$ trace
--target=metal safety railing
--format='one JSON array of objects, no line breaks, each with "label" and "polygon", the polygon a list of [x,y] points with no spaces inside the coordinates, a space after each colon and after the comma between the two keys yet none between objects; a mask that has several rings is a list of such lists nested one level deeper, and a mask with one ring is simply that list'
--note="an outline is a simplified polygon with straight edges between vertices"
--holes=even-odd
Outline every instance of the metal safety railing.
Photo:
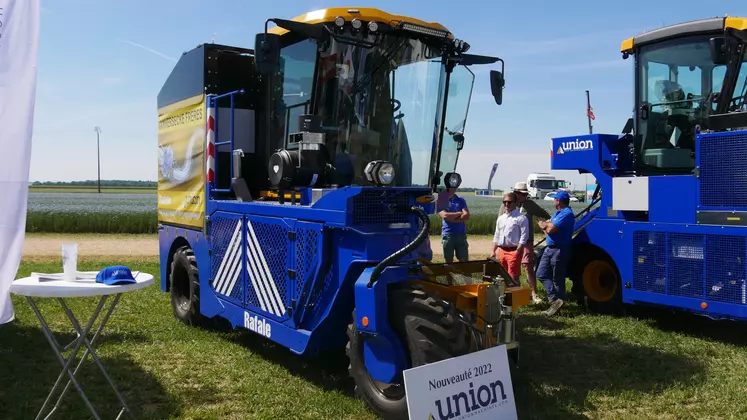
[{"label": "metal safety railing", "polygon": [[[213,152],[217,157],[217,151],[219,146],[230,145],[230,149],[229,154],[232,154],[234,150],[235,138],[234,118],[235,102],[235,97],[238,93],[242,95],[245,93],[244,89],[238,90],[219,95],[208,95],[207,99],[208,119],[212,116],[214,121],[213,126],[213,136],[211,140],[214,139],[213,145]],[[219,130],[218,101],[226,97],[230,97],[230,112],[229,117],[230,121],[229,128],[229,140],[223,141],[217,141],[219,138]],[[215,188],[216,180],[208,180],[211,192],[224,193],[230,193],[234,191],[230,185],[228,188]],[[219,168],[218,161],[213,155],[213,170],[215,174],[219,173]],[[234,169],[233,165],[229,164],[230,178],[234,179]]]}]

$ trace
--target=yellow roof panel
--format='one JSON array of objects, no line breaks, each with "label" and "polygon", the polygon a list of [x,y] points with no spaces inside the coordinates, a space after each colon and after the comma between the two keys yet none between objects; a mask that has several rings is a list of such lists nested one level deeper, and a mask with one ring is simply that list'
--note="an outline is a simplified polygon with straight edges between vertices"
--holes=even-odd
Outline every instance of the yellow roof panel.
[{"label": "yellow roof panel", "polygon": [[733,28],[739,30],[747,30],[747,18],[733,17],[728,17],[725,21],[725,28]]},{"label": "yellow roof panel", "polygon": [[732,28],[738,30],[747,30],[747,18],[735,17],[715,17],[699,20],[679,23],[651,30],[625,40],[621,45],[621,52],[631,52],[635,45],[657,42],[664,39],[696,33],[713,33],[722,31],[727,28]]},{"label": "yellow roof panel", "polygon": [[[312,24],[326,22],[332,22],[338,16],[342,16],[347,21],[357,18],[367,21],[376,21],[389,24],[392,23],[402,21],[430,28],[449,32],[449,38],[453,37],[449,30],[438,22],[428,22],[415,18],[399,15],[394,15],[375,8],[336,7],[312,11],[298,16],[289,20],[299,22],[303,22]],[[268,29],[268,33],[282,35],[288,32],[286,29],[276,26]]]}]

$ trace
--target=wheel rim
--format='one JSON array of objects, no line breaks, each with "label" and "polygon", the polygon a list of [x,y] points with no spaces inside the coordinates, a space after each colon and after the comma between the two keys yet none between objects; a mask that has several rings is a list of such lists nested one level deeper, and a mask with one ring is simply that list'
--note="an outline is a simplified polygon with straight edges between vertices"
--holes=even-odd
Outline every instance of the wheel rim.
[{"label": "wheel rim", "polygon": [[174,282],[171,286],[174,288],[175,304],[183,311],[188,311],[190,302],[189,295],[189,282],[187,272],[182,266],[176,266],[173,275]]},{"label": "wheel rim", "polygon": [[602,260],[595,260],[587,265],[583,273],[583,280],[584,290],[587,296],[591,299],[598,302],[607,302],[613,299],[617,291],[618,285],[617,276],[613,266],[607,262]]}]

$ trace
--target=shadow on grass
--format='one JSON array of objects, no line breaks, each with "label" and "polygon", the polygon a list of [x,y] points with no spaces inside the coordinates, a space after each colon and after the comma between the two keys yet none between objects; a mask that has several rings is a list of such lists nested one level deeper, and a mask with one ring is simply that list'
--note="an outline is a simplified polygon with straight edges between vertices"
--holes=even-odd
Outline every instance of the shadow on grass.
[{"label": "shadow on grass", "polygon": [[323,351],[316,355],[302,356],[292,353],[289,349],[241,328],[237,329],[226,336],[228,340],[250,350],[262,358],[285,368],[293,375],[303,378],[316,386],[332,391],[336,391],[350,397],[354,396],[353,382],[348,375],[348,367],[349,361],[344,349]]},{"label": "shadow on grass", "polygon": [[747,346],[747,322],[724,320],[717,320],[683,311],[674,311],[661,308],[646,306],[627,306],[626,311],[626,316],[633,316],[643,321],[650,323],[653,327],[666,332],[672,332],[710,341],[715,341],[725,344],[740,346]]},{"label": "shadow on grass", "polygon": [[[57,378],[62,369],[62,365],[45,338],[41,327],[28,327],[15,321],[0,327],[0,415],[2,419],[34,418],[43,405]],[[167,418],[180,415],[179,404],[171,399],[155,377],[143,370],[126,355],[107,356],[100,354],[99,344],[107,342],[112,343],[120,339],[118,334],[107,335],[105,329],[101,337],[102,341],[94,347],[104,367],[121,393],[128,406],[138,418]],[[101,418],[115,418],[121,406],[114,392],[93,359],[89,354],[75,377]],[[61,418],[91,418],[91,414],[74,385],[72,382],[55,416]],[[66,374],[46,409],[45,414],[53,407],[69,378]],[[61,345],[67,345],[75,338],[74,334],[59,333],[53,330],[54,336]],[[81,347],[70,369],[74,370],[85,349]],[[146,337],[128,335],[127,340],[145,341]],[[205,399],[203,389],[199,398]],[[69,351],[63,354],[69,356]]]},{"label": "shadow on grass", "polygon": [[[565,327],[562,319],[555,320],[533,315],[524,315],[520,320],[518,338],[521,343],[521,348],[519,368],[512,371],[515,398],[520,418],[535,419],[584,419],[589,418],[581,413],[597,410],[588,399],[589,393],[613,395],[630,393],[655,394],[675,385],[691,385],[706,381],[705,366],[697,360],[663,352],[655,348],[636,346],[620,341],[610,334],[580,338],[564,336],[560,331]],[[555,330],[555,335],[542,335],[539,330]]]}]

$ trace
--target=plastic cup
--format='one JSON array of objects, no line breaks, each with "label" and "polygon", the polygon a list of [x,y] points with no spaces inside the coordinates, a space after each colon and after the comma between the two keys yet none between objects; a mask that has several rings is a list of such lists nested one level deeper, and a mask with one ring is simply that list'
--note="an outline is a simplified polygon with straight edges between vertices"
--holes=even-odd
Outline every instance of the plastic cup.
[{"label": "plastic cup", "polygon": [[79,244],[74,243],[70,244],[63,244],[62,247],[63,273],[65,280],[70,280],[72,281],[76,279],[77,267],[78,245]]}]

